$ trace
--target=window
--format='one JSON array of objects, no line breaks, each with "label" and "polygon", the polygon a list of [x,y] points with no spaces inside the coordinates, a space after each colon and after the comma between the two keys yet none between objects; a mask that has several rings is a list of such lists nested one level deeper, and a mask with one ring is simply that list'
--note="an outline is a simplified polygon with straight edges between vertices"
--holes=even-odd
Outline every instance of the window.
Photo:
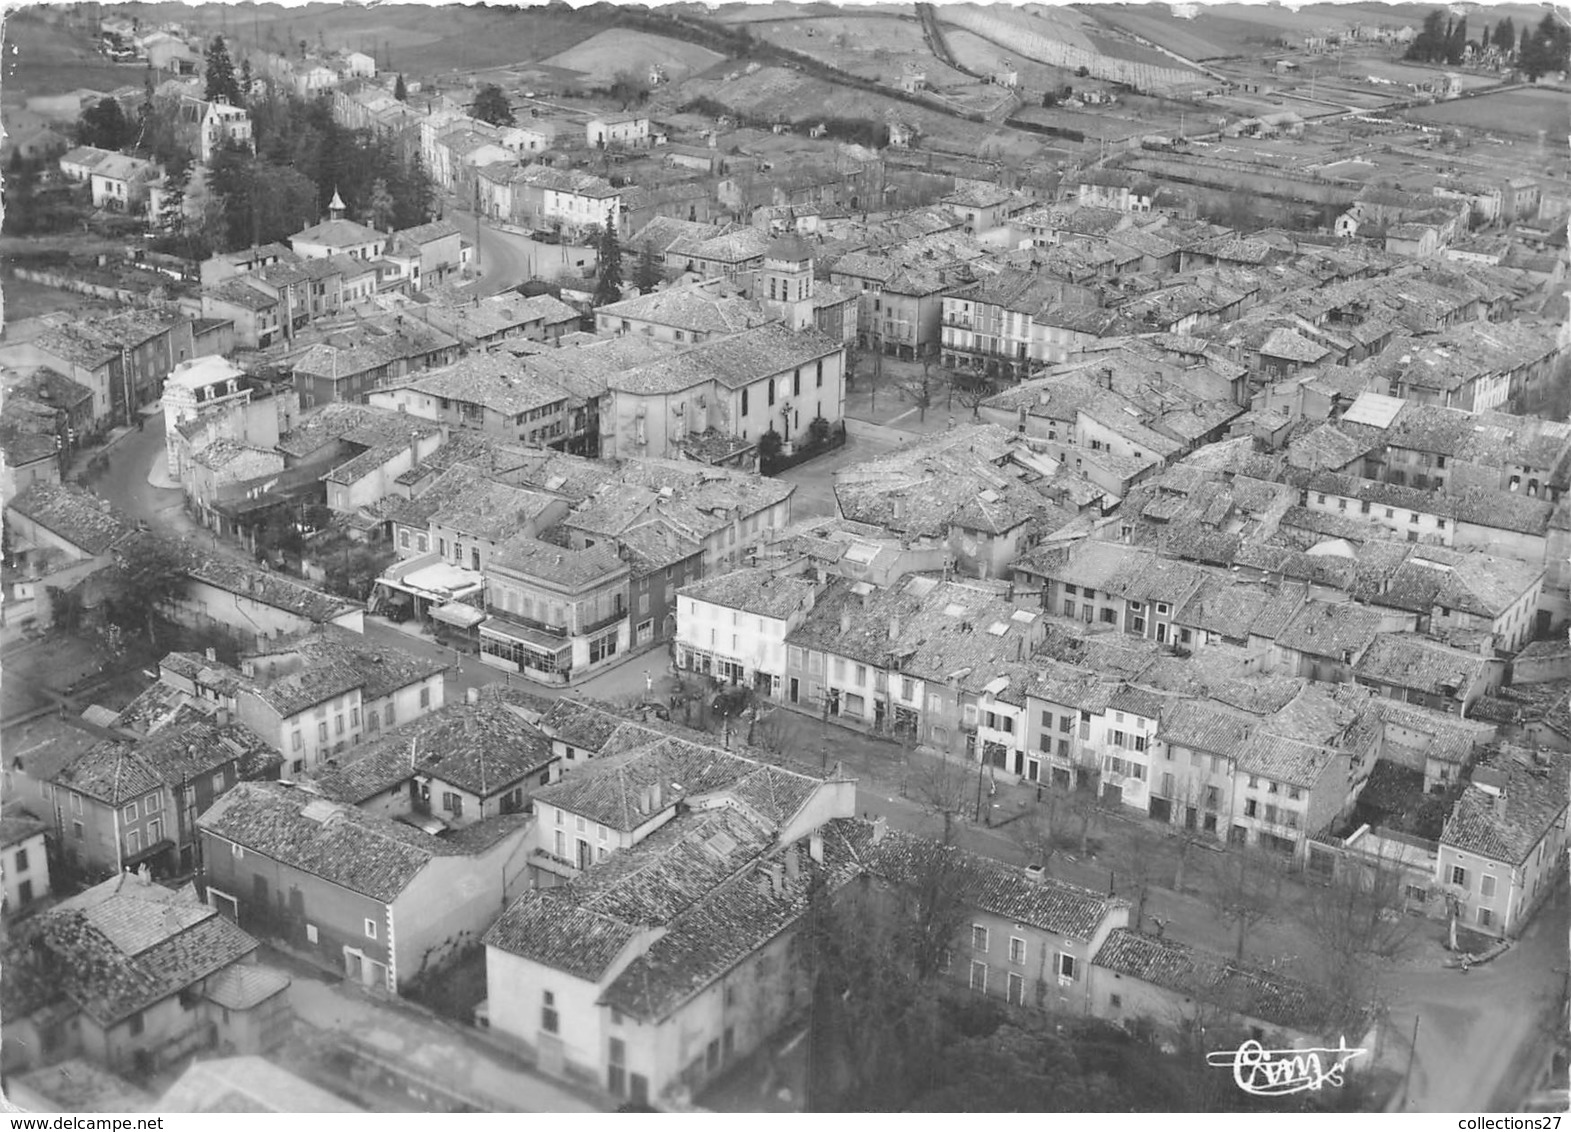
[{"label": "window", "polygon": [[384,725],[390,727],[394,724],[395,716],[394,705],[390,703],[386,705],[384,713]]},{"label": "window", "polygon": [[147,842],[150,847],[155,844],[161,839],[162,833],[162,825],[161,820],[155,818],[148,823],[147,830]]},{"label": "window", "polygon": [[972,925],[972,944],[973,950],[985,953],[988,949],[988,929],[980,925]]},{"label": "window", "polygon": [[430,690],[429,686],[423,686],[420,691],[419,700],[419,704],[421,708],[426,708],[430,706]]},{"label": "window", "polygon": [[358,728],[361,722],[360,717],[360,709],[357,707],[351,709],[351,726]]},{"label": "window", "polygon": [[1109,997],[1109,1006],[1113,1009],[1121,1009],[1121,995],[1117,994],[1111,994]]},{"label": "window", "polygon": [[749,391],[743,388],[741,396],[741,415],[745,417],[749,412]]},{"label": "window", "polygon": [[1060,717],[1058,721],[1058,730],[1062,733],[1067,734],[1071,734],[1073,730],[1074,718],[1067,714]]},{"label": "window", "polygon": [[345,721],[342,714],[335,715],[335,734],[340,736],[344,734],[345,730]]},{"label": "window", "polygon": [[1067,953],[1060,953],[1058,957],[1058,974],[1060,979],[1072,981],[1077,978],[1075,957]]},{"label": "window", "polygon": [[1066,599],[1063,603],[1063,615],[1067,618],[1073,619],[1076,615],[1076,602]]},{"label": "window", "polygon": [[985,963],[978,961],[972,961],[970,968],[969,983],[970,989],[982,993],[986,993],[988,967]]},{"label": "window", "polygon": [[325,720],[318,722],[318,739],[320,743],[326,743],[328,739],[328,726]]},{"label": "window", "polygon": [[[554,1001],[554,993],[550,991],[543,991],[543,999],[541,1015],[541,1027],[545,1032],[555,1034],[559,1029],[559,1018]],[[613,1040],[613,1045],[620,1045],[620,1043]]]},{"label": "window", "polygon": [[816,387],[822,387],[823,381],[823,362],[821,358],[816,364]]},{"label": "window", "polygon": [[147,797],[144,801],[143,806],[144,814],[159,811],[161,808],[161,795],[155,793]]},{"label": "window", "polygon": [[776,401],[775,379],[771,378],[768,382],[767,389],[767,404],[772,407]]},{"label": "window", "polygon": [[1480,896],[1483,898],[1491,898],[1495,895],[1496,885],[1496,878],[1492,875],[1486,874],[1481,877],[1480,884]]},{"label": "window", "polygon": [[72,834],[73,838],[79,840],[84,837],[84,826],[82,822],[78,820],[72,822]]},{"label": "window", "polygon": [[1026,943],[1024,939],[1017,937],[1010,937],[1009,959],[1012,964],[1019,965],[1024,965],[1026,958]]},{"label": "window", "polygon": [[1453,866],[1451,870],[1450,879],[1450,883],[1458,887],[1465,889],[1469,889],[1468,875],[1467,870],[1460,866]]},{"label": "window", "polygon": [[297,730],[292,733],[292,749],[297,751],[302,749],[303,745],[303,737],[301,732]]},{"label": "window", "polygon": [[14,859],[14,870],[18,873],[25,873],[28,868],[28,856],[26,848],[19,848],[15,854]]},{"label": "window", "polygon": [[364,921],[364,933],[367,938],[374,940],[378,938],[378,930],[376,921],[367,917]]},{"label": "window", "polygon": [[450,791],[443,791],[443,809],[457,818],[462,816],[463,808],[463,799],[460,794]]},{"label": "window", "polygon": [[139,1036],[144,1032],[144,1020],[142,1012],[138,1012],[130,1017],[128,1021],[128,1028],[130,1035],[134,1037]]},{"label": "window", "polygon": [[1477,919],[1480,926],[1485,927],[1491,926],[1493,921],[1493,911],[1486,907],[1480,907],[1477,911]]}]

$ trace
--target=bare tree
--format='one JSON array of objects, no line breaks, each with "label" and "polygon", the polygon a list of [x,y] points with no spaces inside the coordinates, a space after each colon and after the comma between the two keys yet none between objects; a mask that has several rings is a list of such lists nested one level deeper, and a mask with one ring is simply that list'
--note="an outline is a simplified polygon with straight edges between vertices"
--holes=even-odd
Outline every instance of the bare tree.
[{"label": "bare tree", "polygon": [[1132,901],[1132,929],[1140,932],[1151,887],[1159,885],[1166,870],[1166,861],[1170,854],[1170,840],[1145,820],[1132,823],[1126,835],[1112,839],[1109,866],[1115,877],[1120,893]]},{"label": "bare tree", "polygon": [[974,767],[959,757],[918,755],[909,776],[909,795],[929,814],[942,820],[942,843],[953,844],[957,825],[972,809],[981,767]]},{"label": "bare tree", "polygon": [[1310,952],[1306,959],[1311,980],[1322,988],[1329,1021],[1341,1025],[1350,1024],[1381,997],[1387,967],[1411,953],[1417,937],[1417,920],[1405,914],[1406,874],[1400,862],[1381,855],[1370,857],[1342,856],[1328,884],[1311,884],[1298,910]]},{"label": "bare tree", "polygon": [[1106,815],[1106,808],[1101,795],[1099,773],[1092,772],[1085,781],[1078,784],[1067,797],[1068,808],[1078,821],[1078,853],[1083,858],[1090,857],[1090,835],[1093,827],[1098,825]]},{"label": "bare tree", "polygon": [[997,391],[997,383],[993,378],[981,372],[960,370],[952,373],[949,384],[954,399],[959,400],[962,406],[971,410],[974,419],[980,419],[980,405],[994,395]]},{"label": "bare tree", "polygon": [[1024,850],[1031,865],[1040,864],[1050,875],[1052,861],[1059,848],[1058,840],[1063,834],[1063,827],[1067,819],[1067,800],[1062,792],[1044,786],[1039,792],[1039,801],[1026,814],[1006,827],[1012,839]]},{"label": "bare tree", "polygon": [[923,356],[921,372],[897,379],[896,384],[906,396],[910,398],[919,411],[919,420],[925,422],[926,411],[934,405],[938,393],[944,384],[941,376],[933,372],[931,357]]},{"label": "bare tree", "polygon": [[1235,959],[1242,962],[1249,933],[1277,914],[1285,870],[1282,858],[1268,851],[1249,846],[1235,845],[1214,856],[1207,863],[1208,896],[1216,912],[1237,929]]}]

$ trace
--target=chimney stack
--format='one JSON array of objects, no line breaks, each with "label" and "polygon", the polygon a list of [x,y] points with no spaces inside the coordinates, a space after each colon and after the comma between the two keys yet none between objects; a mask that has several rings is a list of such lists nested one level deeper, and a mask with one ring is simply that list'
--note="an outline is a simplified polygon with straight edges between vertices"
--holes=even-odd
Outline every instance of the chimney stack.
[{"label": "chimney stack", "polygon": [[888,826],[887,820],[884,816],[880,816],[873,824],[872,837],[872,845],[879,845],[887,832]]},{"label": "chimney stack", "polygon": [[900,619],[898,615],[891,615],[888,629],[890,642],[898,641],[902,628]]},{"label": "chimney stack", "polygon": [[466,703],[470,705],[475,705],[479,703],[480,697],[480,690],[474,686],[466,690]]},{"label": "chimney stack", "polygon": [[798,847],[794,843],[785,850],[784,859],[785,875],[789,879],[794,881],[800,878],[800,865]]},{"label": "chimney stack", "polygon": [[821,831],[815,828],[809,835],[809,856],[814,862],[822,864],[823,860],[823,841]]}]

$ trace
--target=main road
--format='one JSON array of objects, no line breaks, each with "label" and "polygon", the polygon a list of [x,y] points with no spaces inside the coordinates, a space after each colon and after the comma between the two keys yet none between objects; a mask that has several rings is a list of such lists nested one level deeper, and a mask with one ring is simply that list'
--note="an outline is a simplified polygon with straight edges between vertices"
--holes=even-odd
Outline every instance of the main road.
[{"label": "main road", "polygon": [[475,245],[479,278],[471,287],[470,293],[486,297],[512,289],[533,276],[534,244],[528,237],[493,226],[469,210],[448,203],[445,216],[459,226],[462,237]]}]

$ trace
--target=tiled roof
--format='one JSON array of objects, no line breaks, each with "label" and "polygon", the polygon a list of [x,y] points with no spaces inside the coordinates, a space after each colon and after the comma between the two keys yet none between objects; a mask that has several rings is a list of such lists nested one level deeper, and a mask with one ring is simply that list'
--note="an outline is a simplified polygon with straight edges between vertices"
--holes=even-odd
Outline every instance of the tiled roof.
[{"label": "tiled roof", "polygon": [[434,397],[481,405],[508,419],[537,409],[574,402],[574,394],[507,355],[498,353],[473,353],[448,366],[418,374],[389,389],[405,388]]},{"label": "tiled roof", "polygon": [[613,547],[603,543],[584,549],[576,550],[523,535],[515,535],[497,547],[491,557],[492,567],[526,578],[566,587],[582,587],[607,579],[627,567]]},{"label": "tiled roof", "polygon": [[711,287],[698,284],[660,290],[596,308],[596,315],[619,319],[639,320],[705,334],[731,334],[761,326],[771,320],[755,302],[741,297],[716,293]]},{"label": "tiled roof", "polygon": [[678,591],[679,595],[721,607],[777,620],[786,620],[809,604],[817,588],[813,582],[803,577],[779,576],[772,569],[761,567],[739,569],[687,585]]},{"label": "tiled roof", "polygon": [[793,332],[778,324],[771,323],[725,337],[712,339],[688,350],[613,375],[609,383],[614,390],[632,393],[676,392],[711,380],[728,389],[742,388],[765,377],[803,367],[841,351],[844,347],[815,330]]},{"label": "tiled roof", "polygon": [[1363,653],[1380,633],[1382,615],[1379,611],[1349,602],[1333,603],[1311,601],[1306,603],[1275,638],[1280,646],[1315,656],[1331,658],[1335,660],[1355,659]]},{"label": "tiled roof", "polygon": [[186,569],[192,579],[249,600],[293,613],[319,624],[325,624],[358,608],[358,604],[315,589],[271,571],[262,570],[226,556],[210,555],[191,549],[186,557]]},{"label": "tiled roof", "polygon": [[400,822],[326,800],[300,788],[274,783],[243,783],[221,796],[197,821],[199,829],[261,855],[384,903],[393,901],[444,847],[439,840]]},{"label": "tiled roof", "polygon": [[[1551,830],[1564,822],[1567,808],[1568,768],[1564,754],[1544,748],[1536,752],[1509,746],[1474,769],[1474,781],[1464,790],[1442,832],[1441,844],[1511,865],[1523,865]],[[1485,777],[1498,784],[1501,794],[1491,794],[1476,783]]]},{"label": "tiled roof", "polygon": [[[270,650],[245,657],[255,675],[243,678],[243,685],[285,718],[358,687],[365,701],[377,700],[447,670],[446,663],[388,644],[383,644],[338,626],[323,624]],[[273,677],[276,666],[284,671]]]},{"label": "tiled roof", "polygon": [[891,829],[877,845],[869,844],[859,852],[864,869],[893,884],[912,884],[929,869],[933,854],[961,854],[971,875],[966,887],[967,899],[979,909],[1071,939],[1090,940],[1111,911],[1126,906],[1125,901],[1051,878],[1033,879],[1016,867]]},{"label": "tiled roof", "polygon": [[1234,752],[1238,773],[1257,776],[1311,790],[1333,760],[1333,753],[1324,746],[1295,739],[1270,734],[1262,729],[1245,739]]},{"label": "tiled roof", "polygon": [[105,499],[73,484],[47,482],[39,480],[13,498],[6,509],[30,520],[78,547],[89,556],[103,554],[133,530],[131,523]]},{"label": "tiled roof", "polygon": [[[534,793],[538,800],[619,830],[632,831],[645,823],[659,811],[693,797],[728,792],[738,800],[748,799],[750,805],[767,797],[774,799],[758,816],[782,825],[816,789],[817,781],[756,760],[627,722],[602,746],[602,756],[563,779]],[[646,787],[659,786],[660,799],[646,798]],[[566,732],[554,732],[548,720],[543,727],[567,743]]]},{"label": "tiled roof", "polygon": [[386,242],[388,238],[386,234],[347,219],[336,219],[327,221],[305,229],[289,237],[291,245],[302,243],[319,244],[330,247],[351,247],[374,242]]},{"label": "tiled roof", "polygon": [[1091,962],[1106,970],[1141,980],[1222,1008],[1228,1012],[1294,1030],[1313,1033],[1325,1021],[1320,1005],[1322,995],[1316,988],[1277,973],[1244,967],[1220,955],[1208,953],[1171,939],[1154,937],[1119,927],[1112,931]]},{"label": "tiled roof", "polygon": [[191,887],[173,892],[130,874],[118,875],[33,917],[13,938],[5,959],[7,977],[0,988],[7,1017],[20,1018],[65,999],[106,1027],[199,983],[255,951],[257,942],[216,911],[202,904]]},{"label": "tiled roof", "polygon": [[1247,714],[1205,701],[1180,700],[1162,715],[1157,737],[1171,745],[1200,750],[1233,758],[1257,721]]},{"label": "tiled roof", "polygon": [[1450,647],[1422,636],[1392,633],[1378,636],[1354,667],[1354,675],[1361,680],[1433,694],[1464,696],[1487,671],[1489,658]]},{"label": "tiled roof", "polygon": [[525,779],[534,780],[554,759],[549,738],[520,718],[498,698],[483,695],[478,704],[454,703],[383,734],[379,740],[359,748],[354,760],[316,776],[324,794],[356,805],[418,773],[430,776],[486,799],[512,788]]},{"label": "tiled roof", "polygon": [[22,843],[33,837],[42,835],[48,827],[45,823],[18,811],[9,809],[0,816],[0,848],[5,848]]}]

